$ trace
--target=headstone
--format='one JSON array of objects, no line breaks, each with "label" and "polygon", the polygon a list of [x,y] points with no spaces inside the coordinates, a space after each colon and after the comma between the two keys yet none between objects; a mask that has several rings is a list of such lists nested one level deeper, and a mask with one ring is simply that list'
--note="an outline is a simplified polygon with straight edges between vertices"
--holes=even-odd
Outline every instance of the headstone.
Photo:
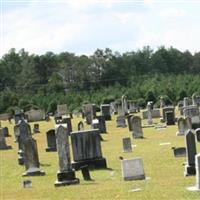
[{"label": "headstone", "polygon": [[100,133],[107,133],[106,127],[106,123],[105,118],[104,116],[96,116],[97,120],[98,118],[99,124],[99,129]]},{"label": "headstone", "polygon": [[196,182],[195,186],[186,188],[191,191],[200,191],[200,153],[196,155],[195,158],[196,173]]},{"label": "headstone", "polygon": [[165,113],[165,120],[167,125],[174,125],[175,123],[175,119],[174,112],[172,111],[168,111],[166,112]]},{"label": "headstone", "polygon": [[32,109],[29,111],[25,112],[26,117],[28,122],[33,122],[45,120],[45,112],[42,110],[36,110]]},{"label": "headstone", "polygon": [[196,136],[197,142],[200,142],[200,128],[198,128],[195,130],[195,134]]},{"label": "headstone", "polygon": [[192,95],[192,105],[197,106],[198,104],[197,97],[195,93]]},{"label": "headstone", "polygon": [[126,152],[132,152],[131,140],[128,136],[127,138],[123,138],[123,151]]},{"label": "headstone", "polygon": [[185,137],[186,143],[186,152],[187,162],[185,166],[185,170],[184,175],[187,176],[191,175],[195,175],[196,171],[195,173],[195,162],[196,148],[195,137],[192,131],[191,130],[187,130],[189,131],[187,132]]},{"label": "headstone", "polygon": [[174,148],[176,147],[172,148],[174,153],[174,156],[177,157],[185,157],[186,155],[186,149],[187,148],[183,147]]},{"label": "headstone", "polygon": [[4,135],[4,137],[9,137],[10,136],[9,133],[8,127],[4,127],[3,129],[2,127],[2,131]]},{"label": "headstone", "polygon": [[143,138],[143,133],[142,129],[141,118],[138,116],[132,116],[130,120],[131,120],[132,130],[133,139],[134,138]]},{"label": "headstone", "polygon": [[84,125],[82,121],[81,120],[78,124],[78,131],[83,131],[84,129]]},{"label": "headstone", "polygon": [[23,183],[23,188],[31,188],[32,186],[32,181],[30,180],[24,180]]},{"label": "headstone", "polygon": [[117,127],[120,127],[125,128],[126,126],[126,120],[125,116],[120,115],[122,116],[117,116],[116,123],[117,123]]},{"label": "headstone", "polygon": [[99,135],[99,130],[97,129],[92,129],[94,130],[89,130],[76,132],[72,132],[71,135],[71,139],[72,149],[74,161],[72,164],[72,165],[75,170],[80,169],[81,166],[88,165],[89,167],[98,168],[107,168],[106,161],[106,159],[102,157],[101,144],[100,138]]},{"label": "headstone", "polygon": [[62,124],[67,124],[67,128],[70,134],[72,131],[72,127],[71,118],[69,117],[63,117],[62,120]]},{"label": "headstone", "polygon": [[66,104],[60,104],[62,105],[57,105],[57,114],[61,116],[64,115],[68,115],[69,113],[69,111]]},{"label": "headstone", "polygon": [[137,113],[137,105],[133,102],[129,101],[128,104],[128,112],[131,113]]},{"label": "headstone", "polygon": [[75,172],[72,168],[70,154],[69,137],[67,129],[60,125],[57,129],[56,131],[57,143],[58,156],[59,162],[59,170],[57,173],[57,181],[55,182],[55,186],[62,186],[74,184],[79,184],[79,179],[75,177]]},{"label": "headstone", "polygon": [[24,175],[22,176],[36,176],[45,175],[45,172],[40,169],[40,165],[39,161],[37,145],[36,140],[32,138],[26,138],[24,142],[24,148],[25,164],[26,172],[22,174]]},{"label": "headstone", "polygon": [[39,133],[40,133],[39,126],[39,124],[34,124],[33,131],[34,134]]},{"label": "headstone", "polygon": [[0,128],[0,150],[6,150],[11,149],[11,146],[7,146],[4,134],[2,130],[2,128]]},{"label": "headstone", "polygon": [[178,136],[185,135],[187,133],[188,129],[191,129],[192,127],[191,123],[191,119],[189,118],[185,119],[182,117],[180,117],[177,122],[178,122],[178,130],[176,134]]},{"label": "headstone", "polygon": [[92,119],[95,118],[96,118],[96,108],[95,104],[87,104],[83,105],[83,115],[86,120],[86,123],[89,125],[91,125]]},{"label": "headstone", "polygon": [[55,130],[54,129],[50,129],[50,130],[46,132],[47,141],[47,145],[46,152],[52,152],[57,151],[56,142]]},{"label": "headstone", "polygon": [[121,161],[122,175],[122,176],[125,181],[134,180],[141,180],[145,179],[145,175],[143,166],[143,162],[141,158],[133,158],[131,159],[125,159]]},{"label": "headstone", "polygon": [[161,95],[160,100],[160,108],[166,107],[165,106],[165,104],[164,99]]},{"label": "headstone", "polygon": [[[175,115],[175,111],[173,110],[175,110],[173,106],[167,106],[169,107],[164,107],[162,110],[162,115],[164,122],[166,122],[166,118],[164,117],[166,117],[165,113],[170,111],[173,112],[173,116],[176,116]],[[174,118],[175,118],[176,117],[174,117]]]},{"label": "headstone", "polygon": [[152,115],[152,108],[151,110],[152,107],[151,102],[148,102],[147,105],[148,116],[148,120],[147,121],[148,125],[152,125],[153,124]]},{"label": "headstone", "polygon": [[198,106],[188,106],[183,108],[183,113],[185,118],[188,117],[190,117],[191,118],[192,126],[193,129],[200,128],[200,119]]},{"label": "headstone", "polygon": [[93,119],[92,122],[92,126],[91,124],[92,129],[98,129],[99,131],[99,120],[97,119]]},{"label": "headstone", "polygon": [[17,125],[23,118],[24,120],[24,114],[21,112],[16,112],[14,116],[15,124]]},{"label": "headstone", "polygon": [[[161,117],[160,110],[161,109],[155,109],[155,108],[152,110],[151,111],[152,118],[160,118]],[[146,110],[142,112],[142,118],[144,119],[148,119],[148,110]]]},{"label": "headstone", "polygon": [[118,114],[118,110],[117,103],[115,102],[111,102],[110,105],[111,113],[114,114]]},{"label": "headstone", "polygon": [[124,94],[121,98],[121,102],[123,115],[127,115],[128,113],[127,99],[127,98]]},{"label": "headstone", "polygon": [[102,104],[101,107],[101,115],[104,116],[106,121],[109,120],[111,120],[110,106],[109,104]]},{"label": "headstone", "polygon": [[134,116],[129,114],[127,117],[127,120],[129,131],[133,131],[132,130],[131,117]]}]

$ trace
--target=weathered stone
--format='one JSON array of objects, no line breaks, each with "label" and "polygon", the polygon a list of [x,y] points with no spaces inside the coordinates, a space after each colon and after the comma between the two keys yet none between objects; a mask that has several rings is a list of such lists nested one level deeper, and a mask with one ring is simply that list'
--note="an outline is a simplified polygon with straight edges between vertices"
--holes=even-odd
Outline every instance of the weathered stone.
[{"label": "weathered stone", "polygon": [[57,114],[61,116],[64,115],[68,115],[69,113],[69,111],[66,104],[61,104],[63,105],[57,105]]},{"label": "weathered stone", "polygon": [[127,98],[124,94],[121,98],[122,112],[124,113],[121,115],[127,115],[128,113],[127,99]]},{"label": "weathered stone", "polygon": [[125,181],[134,180],[141,180],[145,179],[145,175],[143,166],[143,162],[141,158],[134,158],[132,159],[125,159],[121,161],[122,175],[122,176]]},{"label": "weathered stone", "polygon": [[172,111],[168,111],[166,112],[165,113],[165,120],[167,125],[174,125],[175,123],[175,119],[174,112]]},{"label": "weathered stone", "polygon": [[104,116],[96,116],[97,120],[98,118],[99,124],[99,129],[100,133],[107,133],[106,125],[106,121]]},{"label": "weathered stone", "polygon": [[148,125],[152,125],[153,124],[152,115],[152,108],[151,110],[152,106],[151,103],[153,102],[148,102],[147,104],[148,118],[148,120],[147,118]]},{"label": "weathered stone", "polygon": [[176,147],[172,148],[174,153],[174,156],[177,157],[185,157],[186,155],[186,149],[187,148],[183,147],[174,148]]},{"label": "weathered stone", "polygon": [[33,122],[45,120],[45,112],[42,110],[32,110],[25,112],[26,118],[28,122]]},{"label": "weathered stone", "polygon": [[126,152],[132,152],[131,140],[128,136],[127,138],[123,138],[123,151]]},{"label": "weathered stone", "polygon": [[131,114],[127,115],[127,120],[129,131],[133,131],[132,130],[131,117],[135,115],[129,115]]},{"label": "weathered stone", "polygon": [[117,116],[116,123],[117,123],[117,127],[120,127],[125,128],[126,126],[126,120],[125,116]]},{"label": "weathered stone", "polygon": [[100,168],[105,168],[107,167],[105,158],[102,157],[101,144],[100,142],[99,131],[98,129],[94,129],[92,130],[82,131],[76,132],[72,132],[71,135],[71,139],[72,149],[74,161],[72,164],[73,168],[77,170],[78,168],[79,170],[81,166],[88,165],[89,167]]},{"label": "weathered stone", "polygon": [[187,130],[189,131],[187,132],[185,137],[186,143],[186,149],[187,163],[186,163],[184,175],[187,176],[191,175],[195,175],[196,171],[195,173],[195,162],[196,148],[195,137],[191,130]]},{"label": "weathered stone", "polygon": [[[152,118],[160,118],[161,117],[160,110],[161,109],[155,109],[151,110],[151,112]],[[148,119],[148,110],[146,110],[142,112],[142,118],[144,119]]]},{"label": "weathered stone", "polygon": [[142,129],[141,118],[138,116],[132,116],[130,120],[131,120],[132,130],[133,139],[134,138],[143,138],[143,133]]},{"label": "weathered stone", "polygon": [[[167,112],[171,112],[169,111],[173,112],[173,116],[176,116],[175,115],[175,110],[174,112],[175,108],[172,106],[168,106],[170,107],[164,107],[162,110],[162,115],[164,122],[166,122],[166,118],[164,117],[166,117],[165,113]],[[176,117],[174,117],[174,118],[175,118]]]},{"label": "weathered stone", "polygon": [[11,149],[11,146],[7,146],[4,134],[2,130],[2,128],[0,128],[0,150],[6,150]]},{"label": "weathered stone", "polygon": [[72,168],[70,154],[69,138],[68,131],[66,128],[61,125],[56,129],[57,145],[58,154],[59,164],[59,170],[57,174],[57,180],[55,183],[55,187],[68,185],[75,184],[79,184],[79,179],[75,177],[75,172]]},{"label": "weathered stone", "polygon": [[24,148],[25,164],[26,172],[22,174],[24,175],[22,176],[36,176],[45,175],[45,172],[43,171],[39,168],[40,166],[38,154],[37,145],[36,140],[32,138],[26,138],[24,142]]},{"label": "weathered stone", "polygon": [[47,141],[47,145],[46,152],[52,152],[57,151],[56,141],[55,130],[54,129],[50,129],[50,130],[46,132]]}]

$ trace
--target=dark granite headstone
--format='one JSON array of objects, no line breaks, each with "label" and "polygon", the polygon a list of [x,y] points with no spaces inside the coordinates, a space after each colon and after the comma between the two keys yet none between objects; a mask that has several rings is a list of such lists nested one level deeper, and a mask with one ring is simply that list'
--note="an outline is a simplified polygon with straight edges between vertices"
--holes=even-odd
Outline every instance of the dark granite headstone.
[{"label": "dark granite headstone", "polygon": [[4,134],[2,130],[2,128],[0,128],[0,150],[6,150],[11,149],[11,146],[7,146],[6,141]]},{"label": "dark granite headstone", "polygon": [[89,167],[98,168],[105,168],[107,167],[105,158],[102,157],[101,144],[100,138],[99,135],[99,131],[98,129],[95,129],[91,130],[75,132],[72,132],[71,137],[72,150],[73,154],[74,161],[72,164],[73,168],[77,170],[78,168],[79,170],[81,166],[88,165]]},{"label": "dark granite headstone", "polygon": [[123,138],[123,151],[126,152],[132,152],[131,140],[128,136],[127,138]]},{"label": "dark granite headstone", "polygon": [[180,147],[176,148],[175,147],[171,148],[173,149],[174,156],[177,157],[185,157],[186,155],[186,148],[184,147]]},{"label": "dark granite headstone", "polygon": [[59,163],[59,170],[57,173],[57,179],[55,183],[55,187],[68,185],[75,184],[79,184],[79,179],[75,177],[75,172],[72,168],[70,156],[70,152],[69,139],[68,130],[61,125],[56,129],[57,146]]},{"label": "dark granite headstone", "polygon": [[45,175],[45,172],[43,171],[39,168],[40,166],[38,154],[37,144],[35,139],[31,138],[26,138],[24,142],[24,148],[25,164],[26,172],[22,174],[24,175],[22,176],[32,176]]},{"label": "dark granite headstone", "polygon": [[47,141],[47,145],[46,152],[52,152],[57,151],[56,142],[55,130],[54,129],[50,129],[50,130],[46,132]]},{"label": "dark granite headstone", "polygon": [[104,116],[106,121],[109,120],[111,120],[110,104],[102,104],[101,107],[101,115]]},{"label": "dark granite headstone", "polygon": [[166,111],[168,112],[165,112],[165,121],[167,125],[174,125],[175,123],[175,121],[174,112],[170,111]]},{"label": "dark granite headstone", "polygon": [[195,137],[192,131],[190,130],[189,129],[185,137],[186,143],[186,151],[187,163],[186,163],[184,175],[187,176],[191,175],[195,175],[196,171],[195,170],[195,160],[196,150],[196,146]]}]

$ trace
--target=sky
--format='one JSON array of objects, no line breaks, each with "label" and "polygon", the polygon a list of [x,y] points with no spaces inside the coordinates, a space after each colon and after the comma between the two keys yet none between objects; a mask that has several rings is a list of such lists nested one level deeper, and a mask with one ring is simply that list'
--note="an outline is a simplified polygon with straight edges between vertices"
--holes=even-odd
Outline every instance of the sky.
[{"label": "sky", "polygon": [[155,50],[164,44],[167,48],[171,46],[182,51],[188,50],[194,53],[200,51],[200,0],[112,0],[37,0],[1,0],[0,19],[0,57],[8,52],[10,48],[15,48],[17,51],[23,48],[28,52],[41,55],[49,51],[56,53],[65,52],[70,52],[79,55],[83,54],[90,55],[98,48],[103,49],[108,48],[121,53],[138,50],[148,45]]}]

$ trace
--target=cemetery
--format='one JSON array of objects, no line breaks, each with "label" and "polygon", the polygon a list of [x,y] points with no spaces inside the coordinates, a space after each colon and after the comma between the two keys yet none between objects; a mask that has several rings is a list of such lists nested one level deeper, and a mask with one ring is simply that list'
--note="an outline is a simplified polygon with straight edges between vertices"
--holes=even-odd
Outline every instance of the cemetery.
[{"label": "cemetery", "polygon": [[45,121],[40,111],[30,113],[35,117],[19,115],[11,120],[2,117],[0,132],[0,168],[1,172],[0,181],[1,195],[2,199],[100,199],[200,199],[200,131],[199,109],[198,105],[191,104],[186,102],[187,98],[183,99],[183,113],[178,106],[165,106],[155,109],[152,102],[148,102],[145,110],[141,109],[132,113],[132,107],[128,106],[126,97],[122,96],[121,105],[116,105],[117,112],[112,109],[113,103],[100,105],[100,111],[96,110],[94,104],[83,105],[83,115],[70,114],[66,105],[58,105],[56,114]]}]

